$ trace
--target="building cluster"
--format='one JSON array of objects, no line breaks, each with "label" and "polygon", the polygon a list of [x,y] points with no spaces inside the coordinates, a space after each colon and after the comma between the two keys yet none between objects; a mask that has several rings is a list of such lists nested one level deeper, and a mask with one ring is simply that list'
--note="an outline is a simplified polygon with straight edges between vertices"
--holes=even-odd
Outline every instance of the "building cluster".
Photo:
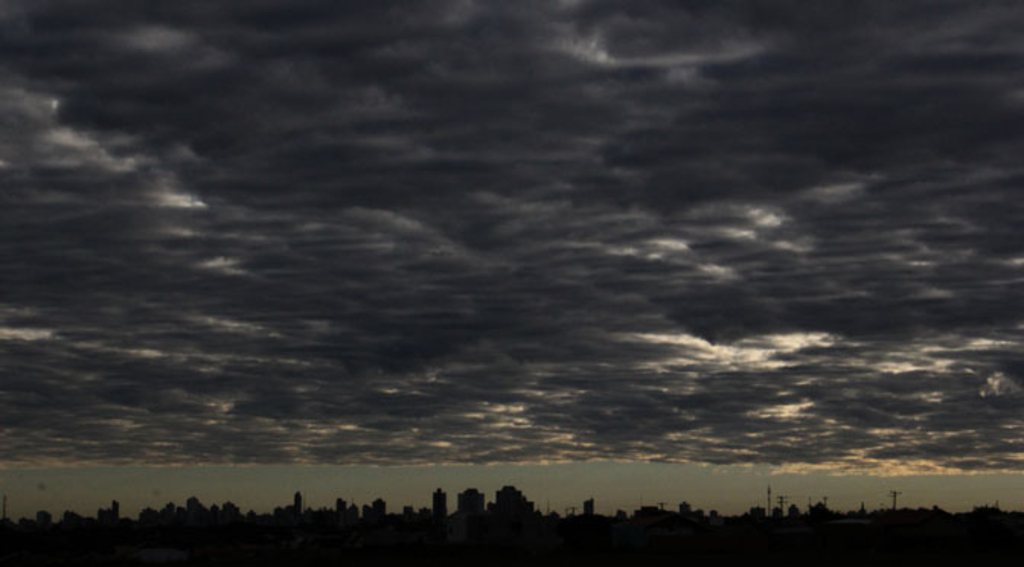
[{"label": "building cluster", "polygon": [[735,547],[798,548],[819,546],[871,548],[896,541],[945,546],[967,544],[971,533],[997,534],[1024,545],[1024,514],[1002,512],[996,507],[979,508],[970,514],[951,515],[937,508],[917,510],[891,508],[868,513],[862,504],[859,510],[843,513],[829,509],[825,500],[802,509],[780,497],[777,506],[754,506],[742,515],[725,517],[714,510],[706,512],[682,501],[676,509],[666,509],[664,503],[606,516],[597,514],[593,497],[583,501],[581,508],[568,507],[563,516],[550,510],[542,512],[517,488],[504,485],[489,502],[484,493],[472,487],[458,493],[451,508],[447,492],[439,488],[431,494],[431,508],[403,507],[400,513],[390,513],[382,497],[361,506],[338,497],[333,508],[312,508],[297,491],[290,505],[280,506],[268,513],[244,512],[231,501],[208,507],[192,496],[182,507],[169,502],[160,509],[144,508],[135,520],[121,517],[118,501],[98,510],[95,517],[83,517],[68,510],[58,522],[46,511],[37,512],[34,520],[25,518],[16,523],[3,518],[1,526],[9,533],[48,533],[93,528],[117,528],[120,533],[137,533],[141,530],[232,527],[303,535],[303,542],[332,541],[332,547],[390,546],[412,544],[512,546],[534,549],[576,548],[589,549],[690,549],[717,552]]}]

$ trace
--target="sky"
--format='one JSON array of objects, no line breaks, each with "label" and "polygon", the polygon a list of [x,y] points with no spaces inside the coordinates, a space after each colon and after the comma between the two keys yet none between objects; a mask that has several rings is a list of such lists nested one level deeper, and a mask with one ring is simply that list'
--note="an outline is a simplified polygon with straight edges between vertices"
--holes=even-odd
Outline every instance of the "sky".
[{"label": "sky", "polygon": [[[663,467],[705,479],[705,488],[746,478],[762,489],[761,473],[831,479],[900,479],[923,500],[940,498],[939,485],[960,487],[964,499],[989,497],[973,478],[1016,479],[1023,468],[1024,200],[1018,197],[1024,174],[1024,5],[995,1],[516,1],[97,1],[8,0],[0,4],[0,406],[0,488],[11,493],[36,476],[118,479],[117,467],[215,484],[262,474],[265,489],[289,471],[357,470],[418,486],[456,469],[477,471],[490,491],[511,477],[494,470],[545,470],[568,483],[635,465],[636,482],[664,490]],[[608,496],[631,502],[632,487]],[[22,498],[45,503],[44,489]]]}]

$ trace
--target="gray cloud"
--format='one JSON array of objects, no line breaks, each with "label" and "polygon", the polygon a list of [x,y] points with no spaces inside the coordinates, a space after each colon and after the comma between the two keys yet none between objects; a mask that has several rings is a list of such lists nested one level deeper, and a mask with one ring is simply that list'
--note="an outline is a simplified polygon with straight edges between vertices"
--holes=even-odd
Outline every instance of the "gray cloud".
[{"label": "gray cloud", "polygon": [[626,459],[903,471],[1021,469],[1018,403],[1024,390],[1021,205],[1015,195],[1023,173],[1024,87],[1016,72],[1024,53],[1018,8],[999,2],[858,3],[726,2],[518,2],[510,5],[454,0],[440,3],[356,2],[135,3],[15,2],[0,9],[0,118],[7,133],[0,142],[0,454],[6,463],[235,462],[411,463]]}]

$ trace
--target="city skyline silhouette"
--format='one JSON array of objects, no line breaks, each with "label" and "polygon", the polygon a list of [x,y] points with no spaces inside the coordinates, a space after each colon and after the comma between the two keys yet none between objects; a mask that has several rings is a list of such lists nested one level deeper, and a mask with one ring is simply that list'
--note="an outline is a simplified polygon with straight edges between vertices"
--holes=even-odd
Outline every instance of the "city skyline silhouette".
[{"label": "city skyline silhouette", "polygon": [[[565,506],[563,515],[547,500],[541,508],[513,485],[506,485],[495,491],[492,499],[475,487],[468,487],[455,494],[454,506],[449,514],[448,493],[440,487],[431,492],[431,507],[400,506],[402,512],[388,512],[387,502],[381,495],[361,506],[353,499],[335,498],[333,507],[312,505],[299,490],[294,493],[290,504],[275,506],[271,512],[248,510],[229,500],[208,505],[195,496],[190,496],[183,507],[171,500],[158,509],[151,506],[139,510],[137,520],[121,512],[121,504],[115,498],[107,508],[99,507],[94,517],[65,509],[56,522],[52,511],[38,509],[34,527],[31,517],[12,517],[8,515],[8,495],[3,493],[3,510],[1,520],[9,527],[18,526],[44,530],[63,523],[75,529],[89,523],[94,527],[115,527],[122,521],[153,525],[181,525],[204,526],[241,523],[260,523],[292,526],[311,522],[314,514],[330,514],[333,522],[340,525],[376,524],[391,516],[401,516],[406,521],[422,521],[443,522],[453,515],[493,515],[504,516],[541,515],[557,518],[565,517],[603,515],[622,519],[654,511],[675,512],[673,507],[666,508],[666,502],[657,502],[645,506],[642,501],[632,513],[619,509],[610,514],[599,514],[594,495],[581,502],[581,506]],[[837,516],[864,517],[902,509],[897,504],[901,491],[891,491],[885,495],[892,498],[892,507],[869,509],[862,500],[859,509],[843,511],[828,507],[828,495],[815,500],[808,496],[806,508],[801,508],[791,496],[777,494],[773,500],[771,486],[767,484],[765,505],[756,504],[739,516],[747,516],[757,521],[792,519],[811,515],[817,509],[833,513]],[[706,511],[682,500],[678,505],[678,514],[704,520],[728,516],[713,508]],[[1001,510],[998,501],[992,504],[987,503],[973,508]]]},{"label": "city skyline silhouette", "polygon": [[860,509],[843,512],[829,507],[827,496],[799,507],[791,497],[765,486],[765,502],[737,516],[695,507],[685,500],[674,506],[664,501],[643,505],[630,512],[620,509],[609,515],[596,513],[595,496],[560,512],[540,506],[515,486],[506,485],[488,495],[472,486],[457,493],[450,509],[448,493],[438,486],[431,494],[431,507],[396,506],[379,497],[363,505],[337,497],[332,507],[314,507],[299,490],[267,514],[248,511],[229,501],[207,505],[193,495],[183,506],[170,502],[159,508],[145,507],[135,519],[124,515],[117,499],[88,517],[67,510],[58,516],[46,511],[14,521],[5,516],[0,521],[0,544],[5,562],[31,563],[39,561],[81,562],[175,562],[243,559],[271,564],[312,559],[345,558],[350,561],[398,561],[411,552],[421,560],[447,564],[500,553],[510,565],[522,560],[511,554],[527,550],[535,561],[587,560],[589,553],[616,553],[619,562],[634,554],[698,558],[710,553],[720,560],[727,557],[823,558],[845,553],[848,558],[870,557],[874,562],[925,560],[937,553],[957,558],[979,554],[1005,558],[1018,556],[1024,542],[1024,512],[1001,509],[998,503],[952,514],[936,506],[916,509],[897,505],[901,491],[891,490],[892,506],[870,511],[862,501]]},{"label": "city skyline silhouette", "polygon": [[[513,484],[534,496],[539,508],[561,511],[572,505],[582,511],[584,500],[597,496],[596,512],[610,515],[619,509],[630,510],[661,501],[685,501],[705,510],[715,509],[724,515],[741,515],[755,505],[765,506],[765,486],[783,495],[796,504],[827,499],[833,510],[846,511],[858,509],[862,503],[870,510],[890,508],[893,488],[900,490],[900,506],[931,508],[936,506],[950,512],[965,512],[999,502],[1005,510],[1024,509],[1019,490],[1020,479],[1015,475],[934,476],[916,477],[818,477],[811,475],[754,474],[706,468],[698,473],[670,465],[583,463],[578,464],[499,467],[432,468],[429,474],[422,468],[367,468],[362,475],[353,474],[355,467],[297,469],[293,467],[276,467],[264,472],[258,467],[241,471],[206,470],[202,467],[178,469],[178,476],[156,469],[128,469],[120,475],[104,472],[84,483],[81,470],[71,469],[56,478],[25,474],[21,483],[6,483],[10,514],[31,517],[38,510],[69,510],[88,515],[115,498],[132,517],[145,507],[163,506],[168,500],[182,502],[195,495],[203,502],[228,500],[259,513],[268,513],[296,490],[303,492],[311,508],[330,507],[338,497],[363,504],[378,498],[419,508],[432,506],[430,493],[439,486],[453,494],[461,485],[478,487],[486,496],[502,486]],[[83,492],[90,494],[88,500],[71,500]],[[662,479],[657,490],[649,484],[651,479]],[[969,482],[967,489],[958,487],[956,482]],[[594,471],[607,468],[602,479]],[[219,479],[216,483],[203,482],[210,477]],[[135,485],[143,478],[149,485]]]}]

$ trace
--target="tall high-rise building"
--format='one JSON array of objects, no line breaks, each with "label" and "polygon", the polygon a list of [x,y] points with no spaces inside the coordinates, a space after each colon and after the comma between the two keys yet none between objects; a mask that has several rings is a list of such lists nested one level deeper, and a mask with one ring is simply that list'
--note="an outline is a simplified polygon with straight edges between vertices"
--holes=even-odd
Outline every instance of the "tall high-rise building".
[{"label": "tall high-rise building", "polygon": [[379,520],[386,518],[386,502],[381,498],[376,498],[372,503],[372,508],[374,516]]},{"label": "tall high-rise building", "polygon": [[594,515],[594,500],[595,499],[591,498],[584,501],[583,506],[583,511],[584,515]]},{"label": "tall high-rise building", "polygon": [[294,495],[293,502],[293,511],[296,518],[302,517],[303,509],[303,501],[302,497],[301,492],[297,491]]},{"label": "tall high-rise building", "polygon": [[84,520],[81,515],[66,509],[63,514],[61,523],[63,528],[78,528],[83,524]]},{"label": "tall high-rise building", "polygon": [[505,486],[496,492],[495,505],[495,513],[499,515],[511,517],[521,517],[534,511],[534,507],[533,503],[527,500],[521,491],[512,486]]},{"label": "tall high-rise building", "polygon": [[360,516],[359,513],[359,507],[354,503],[348,506],[348,508],[345,513],[344,520],[344,524],[347,526],[351,526],[356,525],[359,521]]},{"label": "tall high-rise building", "polygon": [[457,495],[457,512],[464,514],[484,514],[484,495],[475,488],[469,488]]},{"label": "tall high-rise building", "polygon": [[433,494],[432,508],[433,518],[436,520],[441,521],[448,517],[447,506],[447,494],[440,489],[442,488],[437,488]]},{"label": "tall high-rise building", "polygon": [[37,527],[44,530],[49,529],[52,525],[52,515],[47,511],[41,511],[43,510],[37,512],[36,517],[36,521]]},{"label": "tall high-rise building", "polygon": [[221,507],[219,523],[228,525],[232,524],[241,523],[243,518],[241,511],[234,503],[227,501]]},{"label": "tall high-rise building", "polygon": [[185,524],[191,526],[199,526],[205,524],[206,509],[194,495],[186,500],[186,517]]},{"label": "tall high-rise building", "polygon": [[97,520],[100,525],[109,527],[117,524],[119,520],[119,505],[118,501],[114,500],[110,508],[106,509],[100,508],[97,512]]}]

